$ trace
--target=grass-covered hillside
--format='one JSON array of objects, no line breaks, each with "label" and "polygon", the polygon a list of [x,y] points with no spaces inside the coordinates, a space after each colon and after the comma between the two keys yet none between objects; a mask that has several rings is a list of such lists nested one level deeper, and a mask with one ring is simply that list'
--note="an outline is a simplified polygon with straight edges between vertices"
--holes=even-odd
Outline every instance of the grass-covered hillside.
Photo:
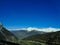
[{"label": "grass-covered hillside", "polygon": [[24,39],[23,39],[22,43],[23,41],[22,45],[24,42],[24,44],[29,45],[29,44],[34,45],[32,44],[37,45],[60,45],[60,31],[56,32],[55,32],[43,34],[39,34],[30,36]]}]

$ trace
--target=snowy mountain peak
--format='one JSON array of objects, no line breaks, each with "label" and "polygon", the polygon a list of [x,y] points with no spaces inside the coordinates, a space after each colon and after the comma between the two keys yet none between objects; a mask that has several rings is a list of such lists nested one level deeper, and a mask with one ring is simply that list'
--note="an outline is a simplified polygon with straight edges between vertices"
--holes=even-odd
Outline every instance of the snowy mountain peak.
[{"label": "snowy mountain peak", "polygon": [[37,31],[49,32],[53,32],[60,31],[60,28],[51,28],[53,27],[45,28],[39,28],[31,27],[27,27],[29,28],[25,28],[15,29],[16,30],[21,30],[32,31],[34,30]]}]

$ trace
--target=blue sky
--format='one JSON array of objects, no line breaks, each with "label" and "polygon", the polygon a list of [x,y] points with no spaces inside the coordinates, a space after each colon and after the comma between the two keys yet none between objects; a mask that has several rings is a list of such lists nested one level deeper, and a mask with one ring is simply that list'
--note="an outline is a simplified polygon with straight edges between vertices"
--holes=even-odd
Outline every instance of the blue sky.
[{"label": "blue sky", "polygon": [[9,28],[13,29],[25,27],[32,27],[43,28],[52,27],[56,28],[60,28],[60,0],[0,0],[0,21],[5,27],[11,29]]}]

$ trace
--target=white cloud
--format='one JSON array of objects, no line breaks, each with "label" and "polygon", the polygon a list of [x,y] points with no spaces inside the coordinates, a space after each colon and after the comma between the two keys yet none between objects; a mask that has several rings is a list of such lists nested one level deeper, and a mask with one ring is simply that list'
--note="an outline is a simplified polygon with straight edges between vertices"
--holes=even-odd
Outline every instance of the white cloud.
[{"label": "white cloud", "polygon": [[33,31],[31,30],[40,31],[49,32],[53,32],[60,31],[60,28],[51,28],[53,27],[45,28],[39,28],[31,27],[27,27],[29,28],[25,28],[15,29],[13,30],[22,30]]},{"label": "white cloud", "polygon": [[60,29],[58,28],[50,28],[52,27],[46,28],[39,28],[29,27],[27,28],[21,28],[21,30],[25,30],[30,31],[34,30],[39,31],[50,32],[60,31]]}]

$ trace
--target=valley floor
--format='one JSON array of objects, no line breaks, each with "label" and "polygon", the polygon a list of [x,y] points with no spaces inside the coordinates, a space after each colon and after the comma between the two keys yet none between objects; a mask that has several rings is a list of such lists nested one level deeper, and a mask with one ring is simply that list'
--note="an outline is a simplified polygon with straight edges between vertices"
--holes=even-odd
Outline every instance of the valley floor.
[{"label": "valley floor", "polygon": [[23,41],[19,44],[24,45],[47,45],[45,43],[34,41]]}]

